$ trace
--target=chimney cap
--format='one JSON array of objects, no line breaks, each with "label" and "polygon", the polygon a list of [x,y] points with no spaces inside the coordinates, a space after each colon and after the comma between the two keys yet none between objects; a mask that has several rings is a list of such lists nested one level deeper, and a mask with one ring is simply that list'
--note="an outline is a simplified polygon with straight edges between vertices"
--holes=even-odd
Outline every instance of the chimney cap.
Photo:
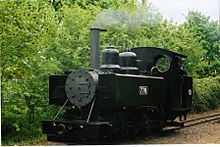
[{"label": "chimney cap", "polygon": [[104,31],[108,31],[105,29],[99,28],[93,27],[95,28],[90,28],[90,30],[95,30]]}]

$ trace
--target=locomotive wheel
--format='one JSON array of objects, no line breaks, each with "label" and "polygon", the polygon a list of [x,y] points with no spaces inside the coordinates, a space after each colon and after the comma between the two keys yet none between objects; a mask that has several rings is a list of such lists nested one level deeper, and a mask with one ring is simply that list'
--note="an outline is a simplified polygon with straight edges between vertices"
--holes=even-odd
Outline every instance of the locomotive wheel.
[{"label": "locomotive wheel", "polygon": [[144,115],[140,121],[141,133],[142,135],[146,135],[150,132],[154,132],[156,131],[158,132],[162,130],[163,125],[162,121],[161,121],[158,119],[153,118],[148,115]]},{"label": "locomotive wheel", "polygon": [[149,116],[146,116],[144,120],[144,124],[145,122],[144,126],[144,130],[145,132],[143,133],[149,133],[151,131],[152,127],[151,121]]},{"label": "locomotive wheel", "polygon": [[123,136],[126,138],[135,138],[139,135],[140,131],[140,127],[139,126],[134,124],[135,123],[129,123],[131,124],[127,124],[125,128],[124,127]]}]

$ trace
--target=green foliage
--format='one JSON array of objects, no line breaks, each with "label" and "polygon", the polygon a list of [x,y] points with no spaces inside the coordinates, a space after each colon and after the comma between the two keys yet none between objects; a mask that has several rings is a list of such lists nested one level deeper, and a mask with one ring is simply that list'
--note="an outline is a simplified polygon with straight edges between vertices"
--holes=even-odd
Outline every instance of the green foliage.
[{"label": "green foliage", "polygon": [[199,41],[205,54],[203,54],[203,58],[201,60],[204,64],[200,64],[200,68],[197,69],[197,73],[198,73],[200,77],[213,76],[220,74],[220,69],[219,71],[220,63],[219,65],[220,53],[220,35],[218,23],[217,21],[211,21],[210,22],[209,17],[203,15],[199,12],[189,12],[189,13],[186,18],[187,20],[184,25],[185,29],[189,30],[190,32],[194,33],[194,37]]},{"label": "green foliage", "polygon": [[56,47],[58,52],[59,52],[57,57],[58,59],[61,63],[62,67],[62,71],[66,71],[71,70],[74,68],[84,68],[89,66],[89,34],[90,28],[94,19],[94,16],[101,10],[98,8],[94,7],[90,7],[90,9],[89,10],[85,10],[80,7],[80,6],[76,5],[75,5],[68,6],[64,6],[62,9],[62,13],[63,17],[61,23],[60,22],[59,34],[58,43]]},{"label": "green foliage", "polygon": [[95,7],[103,9],[113,8],[117,8],[122,6],[123,5],[134,5],[136,1],[134,0],[52,0],[50,2],[54,8],[55,11],[60,12],[63,6],[69,6],[76,5],[85,10],[85,9],[89,9],[88,10],[92,7]]},{"label": "green foliage", "polygon": [[63,6],[59,13],[55,12],[53,5],[43,0],[37,0],[35,1],[4,1],[0,3],[0,19],[1,33],[0,37],[1,43],[1,53],[2,95],[2,134],[3,142],[8,142],[12,137],[14,141],[19,141],[36,136],[41,135],[41,120],[54,117],[57,109],[48,105],[48,78],[50,74],[66,71],[70,71],[76,68],[89,67],[89,29],[95,16],[100,10],[100,8],[92,7],[88,10],[82,9],[79,5]]},{"label": "green foliage", "polygon": [[1,43],[1,52],[2,94],[2,136],[3,140],[14,135],[20,135],[15,139],[21,140],[28,136],[37,136],[40,132],[40,122],[45,115],[40,115],[47,110],[50,114],[48,107],[42,107],[48,104],[47,95],[48,75],[57,71],[59,71],[58,65],[58,61],[50,58],[47,54],[55,42],[54,42],[53,38],[57,36],[56,31],[58,24],[52,7],[42,0],[38,0],[37,3],[30,1],[4,1],[0,3],[0,19],[1,33],[0,37]]},{"label": "green foliage", "polygon": [[219,92],[220,86],[220,77],[218,76],[216,77],[211,77],[199,79],[194,79],[194,89],[193,106],[194,110],[198,112],[199,111],[206,111],[212,109],[214,109],[220,107],[220,90]]},{"label": "green foliage", "polygon": [[42,136],[32,138],[30,137],[25,139],[21,141],[16,141],[15,138],[11,138],[9,141],[8,139],[6,143],[5,140],[2,144],[2,146],[43,146],[45,145],[46,147],[47,143],[47,139],[46,135],[42,135]]}]

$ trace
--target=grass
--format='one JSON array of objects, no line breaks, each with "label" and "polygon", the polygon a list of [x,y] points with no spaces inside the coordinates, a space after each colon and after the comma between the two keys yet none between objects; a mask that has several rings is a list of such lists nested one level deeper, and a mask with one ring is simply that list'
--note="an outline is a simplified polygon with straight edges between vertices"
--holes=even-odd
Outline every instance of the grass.
[{"label": "grass", "polygon": [[14,139],[7,140],[3,142],[2,140],[2,146],[29,146],[33,145],[46,144],[47,140],[46,135],[41,135],[43,136],[40,136],[32,138],[28,138],[21,141],[19,141],[19,142]]}]

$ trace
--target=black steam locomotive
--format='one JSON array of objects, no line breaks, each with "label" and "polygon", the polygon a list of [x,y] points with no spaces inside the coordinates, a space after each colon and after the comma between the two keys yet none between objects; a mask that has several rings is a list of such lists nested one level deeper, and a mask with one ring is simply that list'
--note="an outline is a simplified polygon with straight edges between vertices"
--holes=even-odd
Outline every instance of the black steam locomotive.
[{"label": "black steam locomotive", "polygon": [[[119,53],[119,51],[113,47],[107,47],[102,53],[102,63],[99,67],[99,34],[102,30],[97,28],[93,28],[90,33],[91,57],[91,62],[92,70],[86,70],[81,69],[70,72],[67,72],[62,75],[52,75],[49,79],[49,104],[62,106],[56,116],[51,120],[42,121],[42,132],[47,135],[48,140],[63,142],[71,142],[96,141],[120,138],[133,138],[140,135],[146,135],[149,131],[156,130],[160,130],[166,126],[183,126],[183,121],[176,121],[177,117],[185,120],[187,113],[192,109],[192,78],[186,75],[186,71],[182,63],[182,58],[186,58],[186,56],[159,48],[147,47],[141,47],[133,48],[128,51]],[[61,111],[63,113],[61,118]]]}]

